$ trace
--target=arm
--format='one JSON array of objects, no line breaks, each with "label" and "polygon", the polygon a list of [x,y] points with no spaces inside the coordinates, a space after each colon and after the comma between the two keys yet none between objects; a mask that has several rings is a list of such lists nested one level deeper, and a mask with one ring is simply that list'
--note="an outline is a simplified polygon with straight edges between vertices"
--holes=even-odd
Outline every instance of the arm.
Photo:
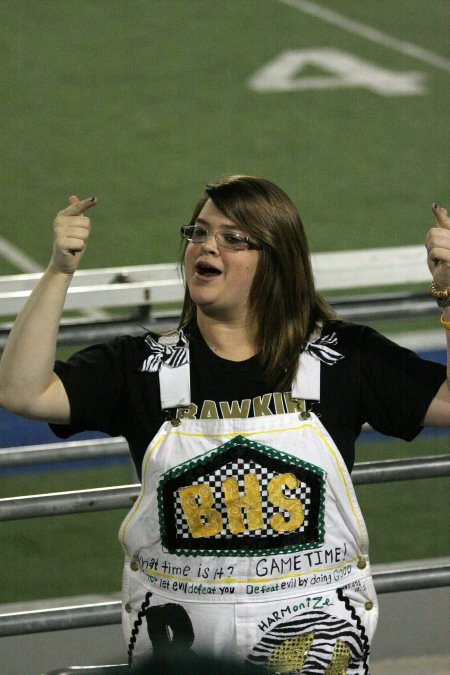
[{"label": "arm", "polygon": [[[438,207],[435,203],[433,210],[436,219],[434,226],[428,233],[426,240],[426,244],[428,256],[428,265],[437,289],[450,289],[450,218],[445,208]],[[447,380],[443,383],[430,405],[424,419],[424,425],[450,427],[450,330],[445,330],[447,345]],[[450,322],[450,304],[442,309],[444,322]]]},{"label": "arm", "polygon": [[75,196],[69,198],[70,206],[59,213],[54,222],[54,241],[52,258],[46,271],[17,318],[12,329],[0,362],[0,405],[17,414],[45,421],[66,424],[70,422],[70,405],[61,380],[53,373],[58,329],[68,288],[84,252],[90,229],[90,220],[83,214],[97,202],[95,198],[81,201]]}]

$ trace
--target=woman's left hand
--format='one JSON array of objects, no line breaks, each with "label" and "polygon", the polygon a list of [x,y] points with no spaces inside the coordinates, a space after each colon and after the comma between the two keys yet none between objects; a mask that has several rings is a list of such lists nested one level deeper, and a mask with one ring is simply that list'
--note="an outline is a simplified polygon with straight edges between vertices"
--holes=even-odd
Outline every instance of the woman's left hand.
[{"label": "woman's left hand", "polygon": [[428,257],[427,262],[437,289],[441,290],[450,287],[450,218],[446,209],[433,204],[432,209],[435,216],[435,221],[434,225],[428,232],[425,243],[427,249]]}]

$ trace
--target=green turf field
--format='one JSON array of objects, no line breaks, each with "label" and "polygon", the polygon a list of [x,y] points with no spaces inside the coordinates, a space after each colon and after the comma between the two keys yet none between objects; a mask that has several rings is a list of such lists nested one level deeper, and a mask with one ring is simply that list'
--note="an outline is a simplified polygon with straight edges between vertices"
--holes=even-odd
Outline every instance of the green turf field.
[{"label": "green turf field", "polygon": [[[449,77],[448,4],[445,0],[397,2],[393,0],[329,0],[314,4],[358,21],[394,40],[407,43],[443,59],[443,66],[401,53],[395,46],[380,44],[328,22],[278,0],[103,0],[75,0],[70,3],[45,0],[4,0],[0,7],[0,35],[2,43],[1,169],[2,234],[44,266],[49,256],[50,222],[69,194],[98,195],[100,201],[94,216],[96,227],[84,265],[88,267],[170,261],[178,254],[178,226],[186,221],[204,182],[228,173],[248,172],[266,176],[282,185],[298,204],[315,250],[421,243],[431,219],[429,206],[433,200],[450,203],[448,184],[448,81]],[[363,86],[285,91],[253,91],[248,84],[250,77],[288,50],[336,49],[396,76],[413,72],[421,74],[423,93],[382,95]],[[291,79],[312,76],[337,78],[332,72],[311,63]],[[13,271],[0,257],[0,273]]]},{"label": "green turf field", "polygon": [[[450,205],[448,106],[450,59],[448,40],[449,12],[447,0],[323,0],[306,3],[294,0],[73,0],[69,3],[46,0],[4,0],[0,5],[0,38],[2,49],[0,164],[1,206],[0,237],[44,267],[50,254],[52,219],[70,194],[97,195],[100,201],[93,214],[94,230],[83,263],[85,268],[173,261],[179,256],[179,226],[186,222],[204,183],[227,173],[256,173],[282,185],[298,204],[314,251],[421,243],[431,222],[431,201]],[[1,601],[119,590],[121,554],[115,539],[122,513],[114,511],[94,515],[71,516],[1,524]],[[448,554],[447,520],[448,488],[441,480],[358,489],[371,534],[374,562]],[[129,482],[125,468],[17,477],[0,480],[0,495],[84,488]],[[361,459],[368,455],[435,454],[448,452],[448,437],[417,442],[405,449],[403,443],[361,444]],[[6,254],[0,238],[0,275],[24,271]],[[305,62],[294,71],[288,71],[287,51]],[[339,54],[347,64],[345,74],[336,71]],[[258,72],[260,90],[250,86]],[[268,77],[276,64],[279,80]],[[358,71],[362,83],[348,82]]]},{"label": "green turf field", "polygon": [[[117,532],[126,510],[114,510],[88,514],[70,515],[6,522],[1,525],[1,574],[4,579],[0,593],[2,602],[84,594],[116,592],[120,590],[122,559],[122,552],[117,540]],[[448,521],[448,479],[428,479],[377,485],[357,486],[357,495],[366,520],[371,543],[371,557],[374,564],[447,555],[449,548]],[[26,474],[16,477],[0,477],[0,493],[5,497],[20,494],[37,494],[43,491],[65,491],[130,483],[129,469],[125,466],[105,469],[73,470],[64,474],[58,471],[39,474]],[[448,435],[417,438],[412,444],[396,441],[361,443],[357,454],[360,461],[393,457],[404,457],[446,453],[448,449]]]}]

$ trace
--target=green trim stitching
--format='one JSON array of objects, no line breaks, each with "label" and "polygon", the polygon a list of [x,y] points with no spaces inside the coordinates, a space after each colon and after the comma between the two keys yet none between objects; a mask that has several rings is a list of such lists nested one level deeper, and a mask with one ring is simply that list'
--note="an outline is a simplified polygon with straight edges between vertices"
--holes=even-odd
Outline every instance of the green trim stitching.
[{"label": "green trim stitching", "polygon": [[320,496],[319,501],[320,505],[318,517],[318,538],[313,542],[301,545],[297,544],[291,544],[287,546],[273,547],[265,549],[228,549],[224,551],[217,549],[200,549],[178,548],[169,550],[170,553],[180,556],[185,555],[194,556],[241,557],[283,554],[299,552],[303,550],[314,549],[323,544],[325,532],[324,525],[326,472],[322,468],[300,459],[291,454],[280,451],[261,443],[247,438],[241,435],[237,435],[222,445],[194,459],[188,460],[162,474],[158,487],[158,508],[161,536],[164,541],[166,532],[163,516],[163,490],[166,483],[170,480],[179,476],[188,470],[204,464],[238,445],[262,452],[276,459],[283,460],[289,459],[289,463],[298,465],[300,467],[308,470],[320,477]]}]

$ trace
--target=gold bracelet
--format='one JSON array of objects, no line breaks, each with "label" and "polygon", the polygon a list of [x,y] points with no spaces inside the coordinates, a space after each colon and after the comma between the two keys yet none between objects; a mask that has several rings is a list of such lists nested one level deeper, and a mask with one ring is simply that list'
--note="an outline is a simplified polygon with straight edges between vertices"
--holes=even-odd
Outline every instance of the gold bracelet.
[{"label": "gold bracelet", "polygon": [[434,280],[430,286],[430,290],[432,295],[435,299],[438,306],[442,309],[450,305],[450,286],[446,288],[441,290],[437,289]]},{"label": "gold bracelet", "polygon": [[434,281],[430,284],[430,291],[433,296],[434,297],[440,299],[445,299],[449,297],[450,295],[450,286],[445,288],[446,289],[438,289],[437,290],[436,285]]},{"label": "gold bracelet", "polygon": [[444,314],[442,314],[440,320],[440,321],[442,325],[446,330],[450,330],[450,321],[446,321],[444,317]]}]

